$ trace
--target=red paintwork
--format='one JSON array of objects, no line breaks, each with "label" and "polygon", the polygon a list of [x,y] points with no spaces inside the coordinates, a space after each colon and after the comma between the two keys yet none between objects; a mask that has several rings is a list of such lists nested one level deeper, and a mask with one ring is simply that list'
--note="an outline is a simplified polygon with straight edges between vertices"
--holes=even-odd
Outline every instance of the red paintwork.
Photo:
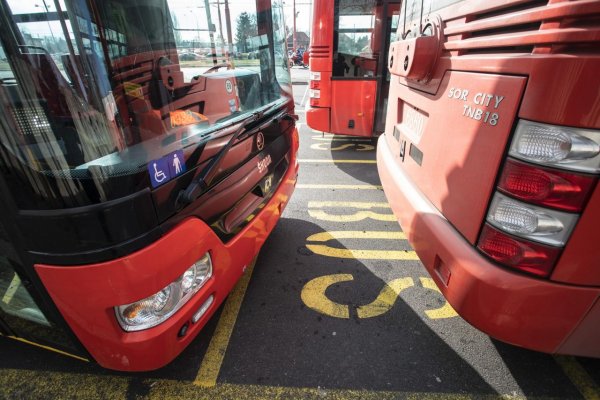
[{"label": "red paintwork", "polygon": [[[586,326],[591,325],[597,338],[597,326],[585,322],[600,320],[600,307],[596,307],[593,312],[587,313],[600,295],[600,288],[578,287],[527,277],[501,268],[488,261],[468,242],[457,231],[431,203],[419,189],[418,185],[398,165],[398,155],[389,144],[390,139],[386,134],[379,138],[377,152],[378,170],[387,198],[409,241],[448,302],[468,322],[493,337],[506,342],[544,352],[560,352],[563,342],[569,344],[569,353],[600,357],[600,342],[597,340],[577,343],[576,337],[586,333]],[[451,275],[447,286],[442,278],[444,269],[448,269]]]},{"label": "red paintwork", "polygon": [[[600,32],[596,26],[585,18],[598,10],[598,1],[565,2],[557,1],[549,5],[503,12],[502,8],[527,1],[479,0],[459,3],[440,11],[442,48],[439,59],[430,61],[434,68],[425,76],[419,73],[412,80],[397,70],[391,81],[385,134],[378,142],[378,168],[385,193],[409,240],[444,295],[460,315],[479,329],[503,341],[541,351],[600,357],[600,343],[597,339],[600,317],[600,271],[597,267],[600,251],[594,244],[600,218],[600,189],[596,187],[549,280],[525,276],[495,265],[477,251],[473,244],[484,222],[485,214],[507,151],[507,142],[517,118],[567,126],[600,129],[600,114],[598,107],[600,57],[590,44],[597,44]],[[497,125],[493,127],[462,115],[463,104],[473,105],[473,94],[478,92],[504,95]],[[423,124],[403,123],[401,104],[410,104],[426,116]],[[449,89],[453,85],[469,91],[468,101],[447,100]],[[416,141],[424,156],[421,167],[408,155],[410,144]],[[396,126],[400,140],[407,140],[405,160],[399,159],[400,144],[393,134]],[[518,26],[525,21],[542,21],[539,29],[532,24],[529,32]],[[401,46],[403,42],[395,42],[390,48]],[[516,48],[498,46],[530,46]]]},{"label": "red paintwork", "polygon": [[[295,187],[298,168],[296,161],[297,139],[294,139],[291,154],[290,167],[273,197],[252,222],[226,244],[222,243],[210,228],[199,219],[189,218],[152,245],[128,256],[100,264],[70,267],[35,265],[36,271],[65,319],[81,342],[98,363],[107,368],[128,371],[152,370],[162,367],[174,359],[194,338],[221,304],[242,274],[245,267],[251,263],[279,219]],[[113,306],[127,304],[145,298],[157,292],[177,278],[207,251],[211,254],[213,265],[213,276],[197,294],[170,318],[158,326],[143,331],[127,333],[122,330],[116,321]],[[212,293],[215,297],[214,303],[197,324],[191,325],[186,336],[178,339],[178,332]],[[297,138],[297,130],[292,135]]]},{"label": "red paintwork", "polygon": [[[342,134],[360,136],[372,136],[376,95],[377,87],[377,82],[373,80],[367,81],[342,81],[338,80],[331,82],[332,91],[331,126],[331,132]],[[355,128],[348,128],[349,120],[353,120],[355,124]]]},{"label": "red paintwork", "polygon": [[[320,99],[311,101],[306,111],[307,124],[314,130],[356,136],[373,136],[374,114],[377,92],[377,81],[356,79],[350,80],[332,80],[334,21],[333,15],[334,7],[334,0],[313,1],[313,13],[310,61],[310,71],[321,73],[321,80],[319,84]],[[354,58],[354,66],[350,59],[346,60],[348,66],[352,68],[356,65],[364,72],[370,71],[375,77],[382,40],[383,25],[385,21],[383,5],[378,5],[375,10],[376,26],[371,35],[371,53],[368,58],[358,56]],[[348,128],[349,120],[354,120],[355,128]]]}]

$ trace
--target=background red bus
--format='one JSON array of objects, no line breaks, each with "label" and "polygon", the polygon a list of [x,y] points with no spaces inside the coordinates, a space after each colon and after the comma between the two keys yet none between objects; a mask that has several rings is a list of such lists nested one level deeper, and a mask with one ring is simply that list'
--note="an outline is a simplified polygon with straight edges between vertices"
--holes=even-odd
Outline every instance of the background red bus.
[{"label": "background red bus", "polygon": [[394,40],[398,21],[399,1],[353,0],[324,0],[314,2],[313,20],[310,53],[310,106],[306,112],[307,124],[315,130],[340,134],[372,137],[378,135],[384,130],[390,74],[386,66],[387,55],[390,39]]}]

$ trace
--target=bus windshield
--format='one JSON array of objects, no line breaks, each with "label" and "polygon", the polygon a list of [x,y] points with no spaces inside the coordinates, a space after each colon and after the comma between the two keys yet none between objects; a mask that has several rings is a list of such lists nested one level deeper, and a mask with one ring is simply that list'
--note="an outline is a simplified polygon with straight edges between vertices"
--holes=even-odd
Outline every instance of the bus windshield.
[{"label": "bus windshield", "polygon": [[259,109],[288,101],[291,85],[285,52],[285,26],[280,2],[259,0],[242,4],[225,1],[187,0],[0,0],[3,21],[0,25],[0,135],[0,163],[20,209],[52,209],[85,206],[122,197],[160,183],[149,178],[150,167],[166,156],[181,158],[176,174],[196,166],[188,156],[228,126],[240,122]]}]

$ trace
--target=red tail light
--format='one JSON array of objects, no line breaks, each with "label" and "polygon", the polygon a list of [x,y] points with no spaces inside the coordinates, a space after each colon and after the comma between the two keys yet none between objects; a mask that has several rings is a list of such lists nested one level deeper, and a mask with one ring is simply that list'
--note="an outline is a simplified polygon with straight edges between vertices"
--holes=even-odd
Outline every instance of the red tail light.
[{"label": "red tail light", "polygon": [[310,88],[313,89],[320,89],[320,81],[312,80],[310,82]]},{"label": "red tail light", "polygon": [[548,277],[562,249],[555,247],[546,246],[510,236],[486,224],[484,227],[478,243],[478,248],[488,256],[494,260],[506,266],[541,277]]},{"label": "red tail light", "polygon": [[593,188],[595,183],[595,178],[590,176],[582,175],[526,164],[509,158],[505,166],[498,186],[500,190],[518,199],[531,203],[567,211],[576,212],[581,210]]}]

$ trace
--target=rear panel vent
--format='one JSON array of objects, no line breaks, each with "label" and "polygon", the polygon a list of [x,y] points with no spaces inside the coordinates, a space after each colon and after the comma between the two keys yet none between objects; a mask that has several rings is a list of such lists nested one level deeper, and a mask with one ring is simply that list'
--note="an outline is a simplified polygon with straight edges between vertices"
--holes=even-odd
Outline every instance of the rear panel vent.
[{"label": "rear panel vent", "polygon": [[536,48],[543,48],[548,52],[556,54],[582,50],[598,52],[600,37],[600,2],[594,0],[568,1],[550,4],[546,0],[526,2],[527,3],[466,16],[461,20],[449,21],[444,31],[447,41],[443,48],[448,51],[458,51],[458,55],[536,52]]}]

